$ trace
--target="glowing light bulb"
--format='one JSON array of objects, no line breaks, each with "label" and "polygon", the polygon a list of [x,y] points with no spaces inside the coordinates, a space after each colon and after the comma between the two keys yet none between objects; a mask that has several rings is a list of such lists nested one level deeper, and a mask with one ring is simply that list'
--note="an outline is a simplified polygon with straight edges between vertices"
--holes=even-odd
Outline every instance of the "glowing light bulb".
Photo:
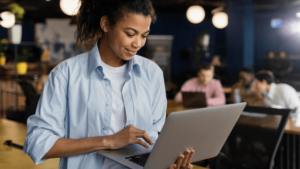
[{"label": "glowing light bulb", "polygon": [[202,7],[198,5],[194,5],[194,6],[189,7],[187,11],[186,15],[188,19],[191,23],[197,24],[203,21],[205,17],[205,12],[203,8]]},{"label": "glowing light bulb", "polygon": [[81,6],[81,2],[80,4],[79,0],[60,0],[60,7],[63,12],[67,15],[71,16],[76,15],[78,11],[80,6]]},{"label": "glowing light bulb", "polygon": [[0,25],[4,27],[5,28],[11,28],[15,23],[15,15],[12,13],[8,11],[5,11],[1,13],[0,14],[1,19],[2,17],[2,21],[0,21]]},{"label": "glowing light bulb", "polygon": [[217,12],[217,13],[213,15],[212,21],[214,26],[217,28],[221,29],[225,28],[228,24],[228,15],[224,12]]}]

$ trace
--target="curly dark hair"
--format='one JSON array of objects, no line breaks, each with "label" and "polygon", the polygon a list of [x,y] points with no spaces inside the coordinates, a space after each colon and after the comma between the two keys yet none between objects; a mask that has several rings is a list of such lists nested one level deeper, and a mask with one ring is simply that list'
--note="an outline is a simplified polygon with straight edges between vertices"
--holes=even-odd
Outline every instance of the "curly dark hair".
[{"label": "curly dark hair", "polygon": [[154,9],[150,0],[80,0],[81,4],[77,15],[73,18],[77,25],[77,29],[75,33],[76,40],[77,46],[84,45],[89,48],[102,36],[103,31],[100,25],[100,20],[103,16],[107,16],[109,20],[111,27],[120,19],[124,16],[125,12],[128,12],[137,14],[141,14],[145,16],[151,16],[153,23],[156,19],[156,15]]}]

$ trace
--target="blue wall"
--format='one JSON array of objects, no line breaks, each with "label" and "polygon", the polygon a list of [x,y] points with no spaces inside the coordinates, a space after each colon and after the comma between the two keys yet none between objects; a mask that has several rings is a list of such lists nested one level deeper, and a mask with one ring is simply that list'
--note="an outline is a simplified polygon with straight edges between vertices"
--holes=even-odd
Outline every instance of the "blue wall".
[{"label": "blue wall", "polygon": [[247,1],[243,1],[229,2],[227,3],[228,25],[226,34],[227,40],[227,52],[228,72],[237,72],[243,67],[254,66],[254,24],[254,0],[249,0]]},{"label": "blue wall", "polygon": [[0,27],[0,39],[7,38],[8,38],[8,36],[7,29],[1,26]]},{"label": "blue wall", "polygon": [[[34,40],[34,25],[32,21],[28,20],[23,20],[22,27],[22,41],[25,42],[33,42]],[[1,26],[0,27],[0,39],[7,38],[8,38],[8,30],[5,28]]]},{"label": "blue wall", "polygon": [[[263,61],[260,58],[267,55],[268,51],[287,51],[289,55],[300,55],[300,18],[297,18],[295,14],[296,12],[300,12],[300,5],[295,7],[282,10],[275,10],[266,12],[262,12],[256,13],[255,20],[255,61],[256,65],[261,66],[263,65]],[[283,26],[280,28],[274,29],[270,27],[270,22],[272,18],[281,18],[283,21]],[[300,64],[297,60],[294,64],[294,68],[298,72],[297,68]],[[298,33],[292,28],[298,24]]]},{"label": "blue wall", "polygon": [[243,67],[243,44],[244,28],[243,30],[244,22],[244,13],[243,8],[237,8],[234,6],[238,6],[243,4],[241,3],[235,3],[237,2],[232,3],[228,2],[228,8],[227,12],[228,16],[228,25],[226,30],[227,44],[227,55],[228,71],[232,72],[236,72],[240,70],[241,67]]},{"label": "blue wall", "polygon": [[[34,40],[34,25],[32,21],[28,20],[23,20],[22,25],[22,37],[21,41],[24,42],[33,42]],[[7,38],[8,38],[8,29],[4,28],[5,27],[0,26],[0,39]],[[11,52],[10,54],[11,57],[6,60],[10,61],[15,59],[13,59],[14,53],[13,55],[14,47],[13,45],[9,45],[8,47]],[[18,47],[18,52],[20,52],[24,46],[20,45],[19,46],[21,47]],[[34,47],[30,45],[29,47],[33,48],[31,47]],[[25,46],[28,47],[28,46],[29,45]]]},{"label": "blue wall", "polygon": [[221,49],[217,48],[217,46],[225,43],[225,29],[220,30],[214,27],[212,23],[211,19],[205,19],[201,23],[197,24],[193,24],[188,21],[186,17],[185,13],[181,14],[165,14],[159,15],[156,23],[151,26],[151,33],[149,34],[156,35],[173,35],[174,37],[173,43],[172,58],[172,73],[175,74],[185,70],[192,70],[196,69],[192,67],[192,61],[181,61],[179,55],[179,51],[182,49],[192,47],[190,48],[194,48],[196,39],[203,31],[207,30],[210,35],[210,55],[211,57],[217,54],[222,55],[223,58],[225,54],[225,49]]},{"label": "blue wall", "polygon": [[244,12],[244,28],[243,51],[244,49],[243,58],[243,66],[247,67],[252,66],[254,66],[254,1],[252,0],[250,0],[245,3],[246,6]]},{"label": "blue wall", "polygon": [[[226,34],[227,40],[227,52],[228,70],[231,72],[237,72],[244,66],[257,66],[263,68],[263,61],[261,58],[267,55],[268,51],[273,51],[277,52],[286,50],[289,55],[296,55],[300,56],[300,18],[296,17],[295,13],[300,12],[300,5],[290,8],[273,10],[262,12],[255,12],[254,17],[252,13],[250,1],[243,1],[241,2],[229,2],[227,11],[229,18],[229,23]],[[271,27],[270,23],[272,18],[279,18],[283,20],[283,27],[275,29]],[[293,61],[294,67],[294,72],[300,72],[300,60]]]}]

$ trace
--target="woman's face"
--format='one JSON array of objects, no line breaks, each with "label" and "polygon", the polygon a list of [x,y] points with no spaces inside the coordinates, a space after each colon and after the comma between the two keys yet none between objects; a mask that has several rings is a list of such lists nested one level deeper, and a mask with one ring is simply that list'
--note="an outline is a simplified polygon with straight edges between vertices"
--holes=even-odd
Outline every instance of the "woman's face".
[{"label": "woman's face", "polygon": [[123,60],[128,60],[132,59],[133,56],[136,55],[137,51],[145,45],[147,35],[148,35],[150,30],[149,30],[151,22],[151,16],[146,16],[139,14],[129,13],[125,13],[124,17],[122,19],[118,20],[114,26],[110,27],[109,28],[106,34],[108,39],[108,43],[111,48],[115,54]]}]

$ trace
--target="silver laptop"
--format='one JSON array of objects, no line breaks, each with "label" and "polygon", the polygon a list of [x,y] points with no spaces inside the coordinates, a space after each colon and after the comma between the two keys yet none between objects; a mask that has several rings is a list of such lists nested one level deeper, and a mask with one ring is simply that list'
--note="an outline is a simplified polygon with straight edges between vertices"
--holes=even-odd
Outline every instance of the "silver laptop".
[{"label": "silver laptop", "polygon": [[137,144],[133,144],[117,150],[100,150],[99,153],[108,158],[127,167],[135,169],[165,169],[172,165],[176,161],[180,154],[184,152],[187,148],[196,150],[192,160],[194,162],[210,158],[217,156],[246,105],[246,103],[239,103],[235,104],[221,106],[174,112],[169,115],[163,128],[154,146],[151,146],[147,149]]}]

